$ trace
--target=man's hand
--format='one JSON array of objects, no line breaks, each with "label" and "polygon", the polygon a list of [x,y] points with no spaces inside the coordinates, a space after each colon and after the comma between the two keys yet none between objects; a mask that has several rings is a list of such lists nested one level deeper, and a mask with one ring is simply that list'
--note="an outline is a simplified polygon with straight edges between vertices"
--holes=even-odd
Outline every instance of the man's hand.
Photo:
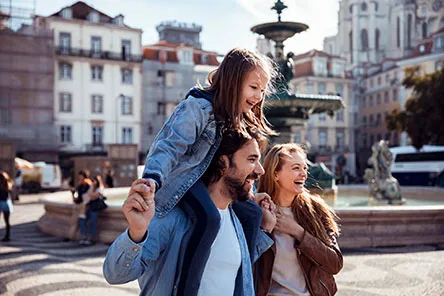
[{"label": "man's hand", "polygon": [[276,207],[270,196],[266,193],[257,193],[254,199],[257,204],[261,207],[262,211],[262,220],[261,227],[264,231],[269,232],[273,232],[271,231],[275,228],[276,222]]},{"label": "man's hand", "polygon": [[129,224],[129,234],[132,240],[137,243],[142,240],[155,213],[154,195],[155,189],[155,183],[151,180],[138,179],[132,183],[128,196],[124,203],[123,202],[122,210]]}]

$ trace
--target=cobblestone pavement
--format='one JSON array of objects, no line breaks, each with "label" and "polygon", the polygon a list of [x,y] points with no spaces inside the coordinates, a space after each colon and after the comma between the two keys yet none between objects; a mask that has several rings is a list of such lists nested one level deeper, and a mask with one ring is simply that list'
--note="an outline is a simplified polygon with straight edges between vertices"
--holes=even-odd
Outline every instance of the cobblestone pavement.
[{"label": "cobblestone pavement", "polygon": [[[38,203],[38,195],[21,196],[21,202],[15,205],[14,212],[11,216],[12,228],[11,242],[5,243],[0,243],[0,296],[15,295],[26,296],[43,295],[48,296],[71,295],[138,295],[139,289],[136,282],[118,286],[112,286],[107,284],[102,275],[102,264],[108,246],[104,244],[98,244],[91,246],[79,246],[76,242],[66,241],[43,234],[38,231],[36,222],[43,213],[43,205]],[[353,251],[345,251],[344,267],[340,274],[336,277],[339,289],[338,296],[444,296],[444,246],[419,246],[421,247],[376,249]],[[0,239],[4,233],[3,216],[0,223]]]}]

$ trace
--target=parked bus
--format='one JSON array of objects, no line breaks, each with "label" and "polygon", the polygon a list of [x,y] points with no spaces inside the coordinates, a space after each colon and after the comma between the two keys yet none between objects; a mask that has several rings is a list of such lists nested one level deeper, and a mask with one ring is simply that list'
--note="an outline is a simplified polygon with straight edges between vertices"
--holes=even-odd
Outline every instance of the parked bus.
[{"label": "parked bus", "polygon": [[394,160],[391,167],[392,175],[398,180],[401,185],[412,186],[439,186],[444,187],[444,146],[433,146],[427,145],[422,147],[419,151],[412,146],[403,146],[390,148]]}]

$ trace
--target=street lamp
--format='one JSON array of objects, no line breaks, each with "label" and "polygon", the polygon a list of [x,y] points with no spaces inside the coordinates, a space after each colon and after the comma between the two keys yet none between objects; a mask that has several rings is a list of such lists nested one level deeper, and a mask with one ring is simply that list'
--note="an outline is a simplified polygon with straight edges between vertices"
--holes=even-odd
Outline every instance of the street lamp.
[{"label": "street lamp", "polygon": [[119,101],[125,99],[125,96],[122,94],[121,94],[116,98],[117,106],[115,112],[115,143],[118,144],[118,121]]}]

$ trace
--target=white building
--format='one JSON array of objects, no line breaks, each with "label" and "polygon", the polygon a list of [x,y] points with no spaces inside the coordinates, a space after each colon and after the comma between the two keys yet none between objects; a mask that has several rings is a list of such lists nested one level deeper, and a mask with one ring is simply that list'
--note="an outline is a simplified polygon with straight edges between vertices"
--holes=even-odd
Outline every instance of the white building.
[{"label": "white building", "polygon": [[433,0],[360,0],[341,0],[339,4],[338,19],[338,35],[324,38],[324,51],[334,55],[339,55],[347,59],[347,62],[354,66],[363,63],[379,63],[388,58],[400,58],[409,55],[419,41],[424,39],[432,33],[437,31],[444,26],[444,2]]},{"label": "white building", "polygon": [[46,17],[36,16],[35,25],[53,30],[56,51],[54,83],[54,122],[58,129],[60,149],[66,151],[105,151],[105,145],[112,143],[140,143],[142,104],[142,65],[141,30],[125,26],[123,14],[111,17],[93,8],[82,2],[78,2]]}]

